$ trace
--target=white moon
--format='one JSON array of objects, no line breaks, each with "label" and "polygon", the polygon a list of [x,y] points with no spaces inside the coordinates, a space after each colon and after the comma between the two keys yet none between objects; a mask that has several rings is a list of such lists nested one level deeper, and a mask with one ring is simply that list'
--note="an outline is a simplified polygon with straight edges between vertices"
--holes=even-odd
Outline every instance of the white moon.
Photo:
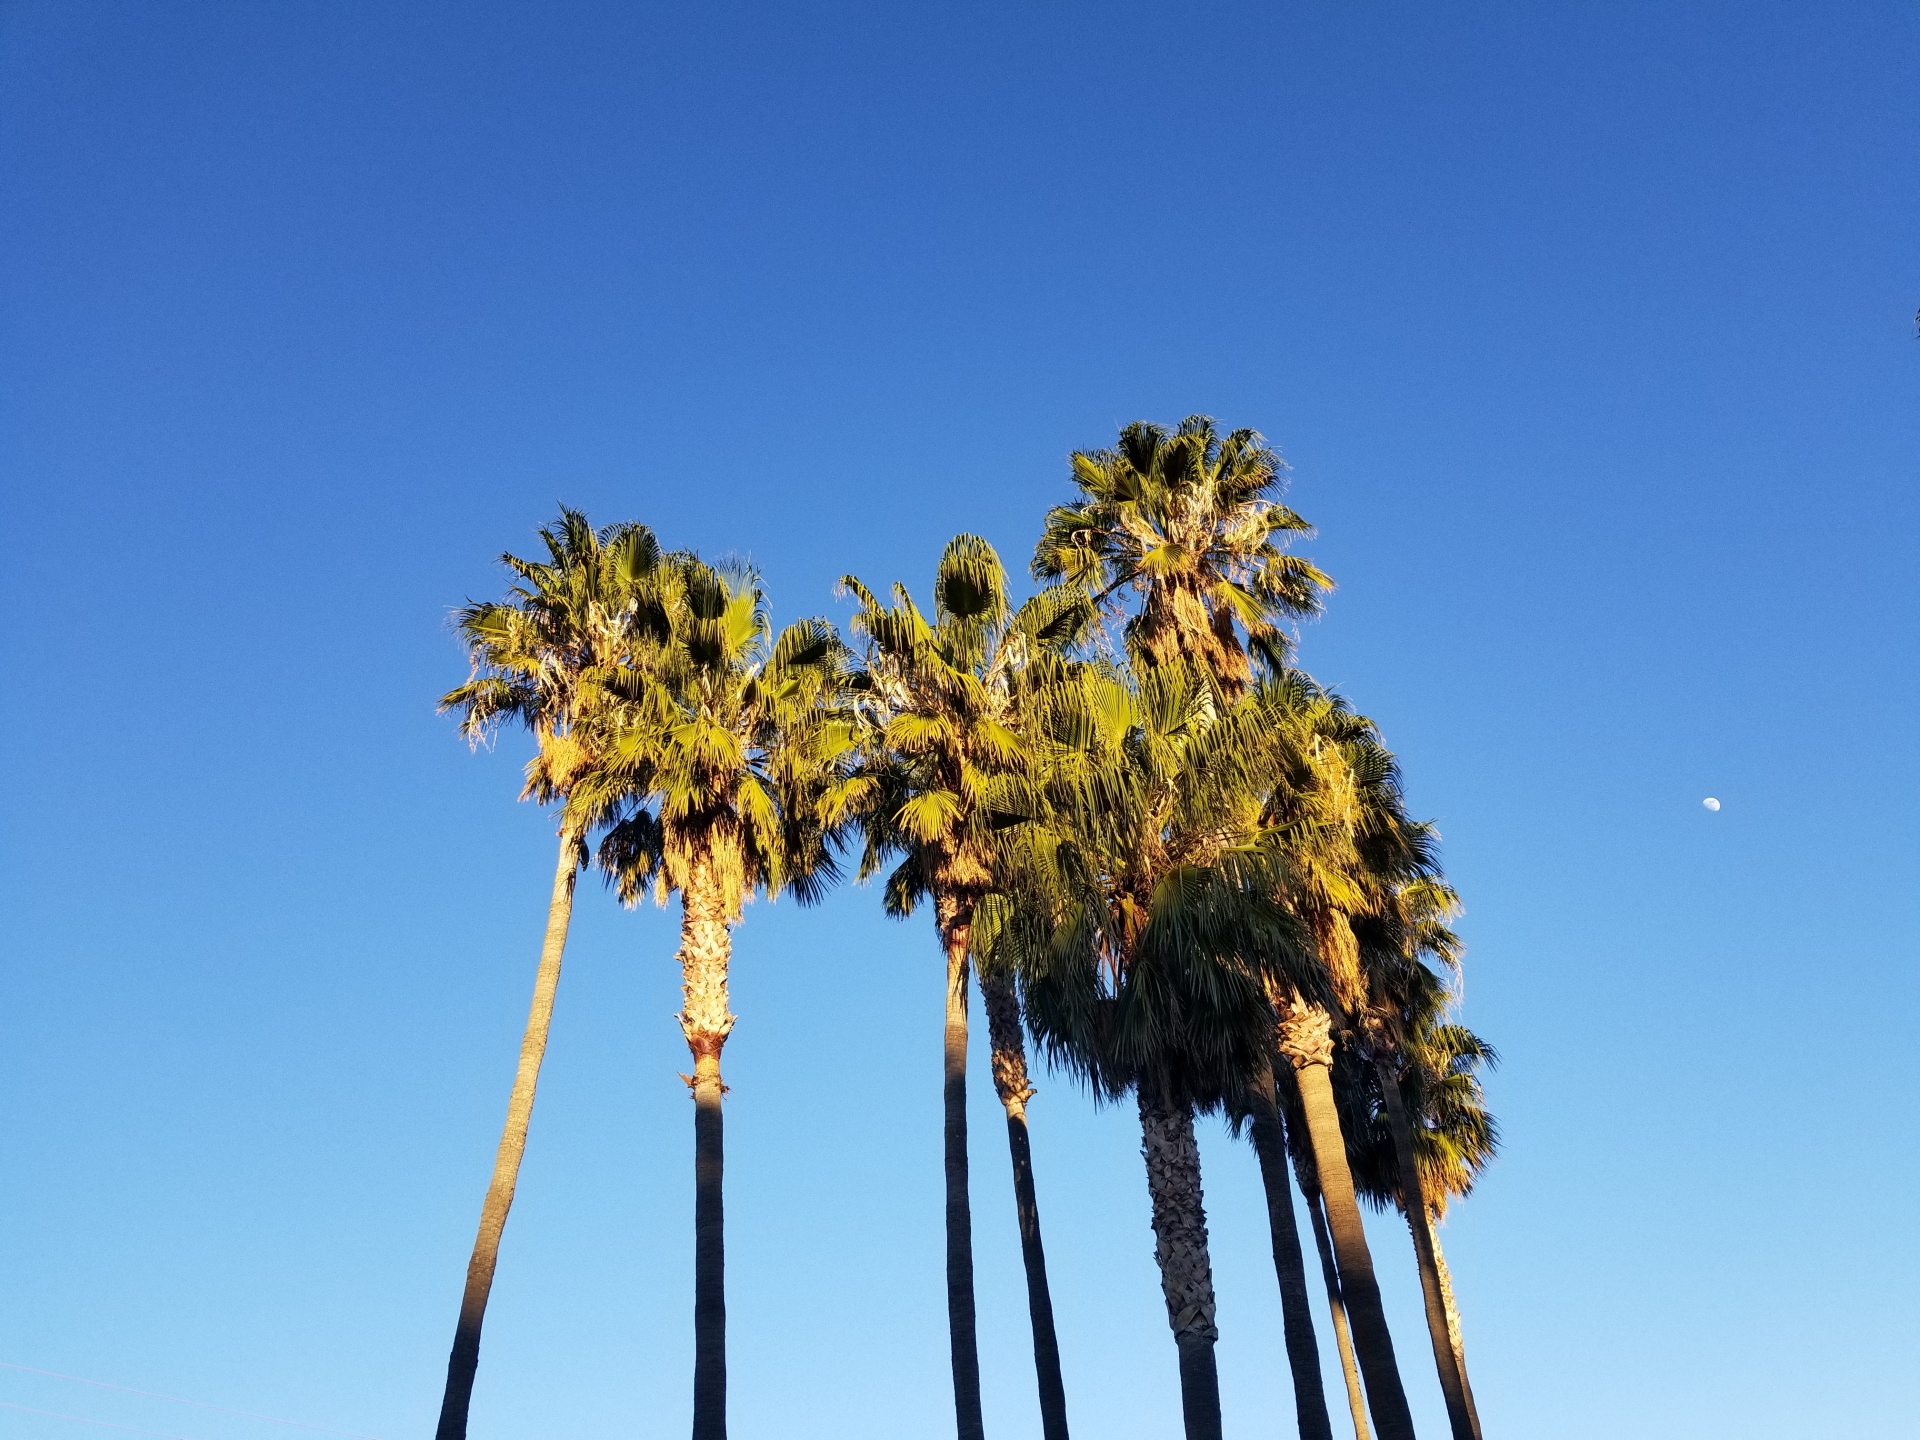
[{"label": "white moon", "polygon": [[1721,803],[1717,798],[1711,797],[1707,797],[1701,802],[1704,808],[1711,812],[1717,812],[1722,808]]}]

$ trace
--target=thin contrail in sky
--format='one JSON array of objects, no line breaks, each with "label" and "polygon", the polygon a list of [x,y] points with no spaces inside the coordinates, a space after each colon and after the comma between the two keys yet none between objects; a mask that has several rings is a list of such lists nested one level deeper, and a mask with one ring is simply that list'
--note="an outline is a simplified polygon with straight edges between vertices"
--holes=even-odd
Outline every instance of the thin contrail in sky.
[{"label": "thin contrail in sky", "polygon": [[158,1432],[85,1417],[4,1402],[0,1402],[0,1408],[46,1417],[55,1418],[145,1435],[163,1437],[163,1440],[192,1440],[192,1437],[178,1436],[168,1432]]},{"label": "thin contrail in sky", "polygon": [[[12,1362],[0,1361],[1,1368],[182,1404],[276,1424],[359,1440],[379,1440],[375,1437],[312,1424],[112,1383],[41,1369]],[[30,1408],[0,1402],[0,1407],[23,1411]],[[84,1417],[62,1415],[58,1418],[80,1420]],[[36,1413],[52,1415],[56,1412],[32,1411]],[[103,1421],[86,1421],[85,1423],[109,1424]],[[145,1434],[158,1434],[162,1432],[138,1431]],[[134,1427],[115,1426],[112,1428],[129,1429]],[[186,1437],[173,1437],[173,1440],[186,1440]]]}]

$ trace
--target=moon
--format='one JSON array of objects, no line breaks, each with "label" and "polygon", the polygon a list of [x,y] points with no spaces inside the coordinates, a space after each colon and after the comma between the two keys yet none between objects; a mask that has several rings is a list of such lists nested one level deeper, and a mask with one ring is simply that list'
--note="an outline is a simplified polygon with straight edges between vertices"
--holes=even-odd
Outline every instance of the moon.
[{"label": "moon", "polygon": [[1721,810],[1721,802],[1716,798],[1710,796],[1705,798],[1701,803],[1705,809],[1711,812],[1717,812]]}]

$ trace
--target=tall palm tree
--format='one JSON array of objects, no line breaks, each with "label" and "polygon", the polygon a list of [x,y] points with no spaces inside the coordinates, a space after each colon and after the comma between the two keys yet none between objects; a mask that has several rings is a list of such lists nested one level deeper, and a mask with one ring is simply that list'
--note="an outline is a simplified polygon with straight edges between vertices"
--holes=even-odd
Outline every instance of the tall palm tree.
[{"label": "tall palm tree", "polygon": [[[1222,436],[1209,416],[1191,416],[1172,432],[1145,421],[1125,426],[1114,448],[1073,454],[1072,472],[1080,497],[1049,512],[1032,564],[1036,578],[1074,583],[1092,591],[1107,614],[1120,619],[1124,648],[1141,665],[1194,665],[1229,700],[1244,692],[1258,669],[1282,672],[1290,646],[1285,626],[1317,613],[1333,581],[1316,566],[1282,548],[1287,539],[1312,532],[1306,521],[1280,501],[1285,465],[1257,432],[1243,428]],[[1274,1123],[1261,1118],[1253,1129],[1267,1194],[1298,1419],[1304,1435],[1318,1437],[1327,1423],[1310,1313],[1291,1256],[1299,1249],[1296,1226],[1274,1140]]]},{"label": "tall palm tree", "polygon": [[1363,950],[1376,951],[1368,976],[1373,996],[1365,1026],[1372,1066],[1351,1106],[1350,1144],[1361,1193],[1379,1206],[1397,1205],[1406,1217],[1415,1248],[1431,1339],[1453,1430],[1459,1440],[1479,1440],[1480,1426],[1466,1369],[1457,1313],[1433,1221],[1449,1195],[1465,1193],[1497,1149],[1497,1127],[1485,1108],[1476,1071],[1496,1058],[1492,1049],[1463,1027],[1446,1022],[1452,993],[1419,958],[1427,954],[1454,968],[1459,946],[1446,920],[1458,905],[1449,889],[1432,881],[1405,885],[1393,914],[1358,924]]},{"label": "tall palm tree", "polygon": [[1112,609],[1127,612],[1124,631],[1129,650],[1156,665],[1183,658],[1235,693],[1251,681],[1249,654],[1277,667],[1288,649],[1283,623],[1316,613],[1332,581],[1311,563],[1282,549],[1280,541],[1312,528],[1278,499],[1285,465],[1257,432],[1243,428],[1222,436],[1209,416],[1191,416],[1172,432],[1146,421],[1127,425],[1111,449],[1073,453],[1071,464],[1080,499],[1050,510],[1032,565],[1036,579],[1079,583]]},{"label": "tall palm tree", "polygon": [[[659,550],[651,531],[638,524],[619,524],[596,531],[579,511],[563,509],[558,523],[539,530],[549,559],[535,562],[506,553],[500,560],[519,580],[505,601],[470,603],[456,613],[456,626],[473,664],[469,680],[443,697],[439,708],[460,713],[462,733],[477,744],[510,720],[530,729],[537,743],[522,796],[543,803],[567,800],[595,761],[583,739],[584,722],[605,702],[605,685],[645,630],[645,619],[654,613]],[[575,813],[562,810],[557,864],[534,991],[507,1114],[466,1277],[436,1440],[464,1440],[484,1318],[505,1222],[513,1199],[545,1049],[570,917],[575,878],[585,857],[584,832]]]},{"label": "tall palm tree", "polygon": [[1409,1049],[1415,1063],[1403,1073],[1403,1090],[1411,1077],[1421,1098],[1409,1103],[1424,1120],[1416,1135],[1428,1227],[1441,1290],[1450,1344],[1458,1363],[1476,1428],[1479,1422],[1466,1363],[1458,1304],[1438,1230],[1451,1200],[1469,1193],[1480,1170],[1490,1161],[1498,1146],[1498,1126],[1486,1110],[1477,1071],[1480,1066],[1497,1064],[1497,1052],[1462,1026],[1439,1026]]},{"label": "tall palm tree", "polygon": [[1263,989],[1270,978],[1317,995],[1319,982],[1296,924],[1274,901],[1281,855],[1261,844],[1257,823],[1274,726],[1257,696],[1224,705],[1209,677],[1176,659],[1138,671],[1093,677],[1053,699],[1042,728],[1052,800],[1043,823],[1023,827],[1022,901],[1047,919],[1040,938],[1019,946],[1028,1018],[1049,1055],[1086,1077],[1097,1095],[1113,1100],[1132,1092],[1139,1112],[1162,1288],[1179,1358],[1187,1440],[1217,1440],[1221,1426],[1214,1346],[1218,1335],[1194,1117],[1233,1098],[1270,1041]]},{"label": "tall palm tree", "polygon": [[1311,931],[1334,998],[1332,1009],[1301,994],[1272,990],[1276,1046],[1294,1071],[1304,1129],[1310,1143],[1319,1193],[1338,1266],[1340,1289],[1375,1426],[1382,1440],[1413,1440],[1413,1427],[1354,1188],[1332,1076],[1337,1036],[1336,1016],[1356,1015],[1365,1005],[1366,991],[1359,946],[1349,919],[1383,903],[1362,848],[1369,820],[1379,809],[1372,791],[1397,784],[1397,773],[1370,723],[1298,671],[1287,671],[1269,683],[1286,741],[1282,773],[1270,796],[1267,820],[1290,837],[1289,905]]},{"label": "tall palm tree", "polygon": [[1423,961],[1431,959],[1457,974],[1461,947],[1449,923],[1459,910],[1458,897],[1441,877],[1434,827],[1412,820],[1406,813],[1398,763],[1370,727],[1353,735],[1339,753],[1349,768],[1355,818],[1354,845],[1365,903],[1354,908],[1349,921],[1368,996],[1355,1036],[1371,1059],[1400,1189],[1405,1195],[1433,1354],[1454,1440],[1479,1440],[1479,1427],[1461,1357],[1451,1342],[1431,1227],[1426,1223],[1411,1121],[1397,1079],[1403,1045],[1416,1026],[1430,1025],[1451,999],[1448,990]]},{"label": "tall palm tree", "polygon": [[[1070,587],[1055,588],[1015,609],[1008,600],[1005,569],[987,541],[963,533],[949,542],[936,569],[931,622],[897,583],[889,607],[852,575],[840,583],[859,605],[852,627],[866,639],[863,685],[874,741],[860,812],[866,843],[860,869],[863,879],[899,856],[884,890],[889,913],[903,917],[930,897],[946,966],[943,1091],[948,1314],[957,1431],[962,1440],[979,1440],[984,1433],[976,1336],[966,1120],[969,967],[978,909],[995,887],[996,831],[1026,807],[1026,748],[1018,732],[1018,697],[1036,661],[1071,647],[1092,615],[1085,597]],[[1044,1432],[1048,1440],[1067,1440],[1067,1419],[1025,1116],[1028,1085],[1018,1000],[1004,974],[983,975],[996,1087],[1006,1111]]]},{"label": "tall palm tree", "polygon": [[722,1051],[735,1022],[728,996],[732,928],[752,894],[790,891],[804,904],[817,899],[834,876],[828,820],[844,802],[854,732],[842,705],[848,666],[844,647],[826,620],[801,620],[774,637],[760,580],[751,569],[712,567],[687,554],[670,557],[660,641],[608,683],[621,702],[600,717],[593,738],[602,759],[575,797],[582,808],[609,824],[598,860],[629,905],[651,889],[658,904],[680,894],[683,1007],[678,1018],[694,1064],[688,1083],[695,1106],[695,1311],[694,1440],[725,1440],[726,1369]]}]

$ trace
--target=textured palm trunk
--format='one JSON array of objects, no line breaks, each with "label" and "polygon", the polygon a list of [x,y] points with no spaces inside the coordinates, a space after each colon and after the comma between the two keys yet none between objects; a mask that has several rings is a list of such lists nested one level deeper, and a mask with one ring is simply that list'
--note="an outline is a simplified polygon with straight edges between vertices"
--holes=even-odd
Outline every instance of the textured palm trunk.
[{"label": "textured palm trunk", "polygon": [[476,1375],[481,1333],[504,1226],[513,1200],[527,1136],[539,1072],[545,1053],[579,865],[579,843],[572,830],[563,830],[543,946],[506,1119],[469,1264],[435,1440],[465,1440],[472,1389]]},{"label": "textured palm trunk", "polygon": [[936,916],[947,963],[947,982],[944,1039],[944,1141],[946,1232],[946,1270],[951,1362],[958,1440],[984,1440],[977,1344],[968,1170],[966,1075],[968,1039],[968,980],[972,906],[946,896],[936,899]]},{"label": "textured palm trunk", "polygon": [[1402,1200],[1414,1245],[1432,1350],[1445,1401],[1453,1440],[1480,1440],[1467,1403],[1462,1372],[1450,1340],[1424,1195],[1413,1145],[1411,1123],[1394,1065],[1383,1053],[1374,1060],[1387,1112],[1399,1173]]},{"label": "textured palm trunk", "polygon": [[1044,1440],[1068,1440],[1067,1411],[1034,1182],[1025,1105],[1034,1093],[1028,1077],[1019,1000],[1008,977],[983,977],[981,986],[989,1027],[993,1080],[1006,1113],[1018,1222],[1027,1287]]},{"label": "textured palm trunk", "polygon": [[1302,1440],[1332,1440],[1331,1424],[1324,1391],[1297,1223],[1292,1204],[1284,1125],[1276,1102],[1271,1064],[1265,1062],[1252,1083],[1252,1138],[1261,1170],[1270,1224],[1272,1250],[1282,1302],[1284,1336],[1295,1398],[1298,1430]]},{"label": "textured palm trunk", "polygon": [[1280,1049],[1294,1065],[1345,1301],[1374,1426],[1382,1440],[1414,1440],[1414,1430],[1378,1288],[1351,1177],[1331,1083],[1332,1048],[1329,1016],[1323,1008],[1295,1005],[1279,1026]]},{"label": "textured palm trunk", "polygon": [[1469,1414],[1478,1435],[1480,1422],[1464,1358],[1464,1345],[1459,1313],[1448,1267],[1430,1209],[1428,1213],[1428,1227],[1445,1310],[1450,1345],[1459,1368]]},{"label": "textured palm trunk", "polygon": [[1336,1264],[1317,1186],[1309,1187],[1304,1173],[1299,1173],[1301,1189],[1307,1204],[1330,1310],[1356,1440],[1371,1440],[1365,1401],[1355,1356],[1345,1304],[1342,1296]]},{"label": "textured palm trunk", "polygon": [[722,1050],[735,1020],[729,1008],[730,916],[727,897],[711,856],[699,856],[690,863],[682,893],[683,911],[680,957],[683,973],[683,1006],[679,1020],[695,1066],[689,1082],[695,1106],[695,1356],[692,1440],[725,1440],[727,1432],[727,1385],[723,1185],[724,1161]]},{"label": "textured palm trunk", "polygon": [[1218,1336],[1198,1150],[1190,1106],[1168,1102],[1145,1083],[1136,1088],[1157,1255],[1169,1320],[1178,1348],[1185,1440],[1221,1440],[1221,1412],[1214,1350]]}]

